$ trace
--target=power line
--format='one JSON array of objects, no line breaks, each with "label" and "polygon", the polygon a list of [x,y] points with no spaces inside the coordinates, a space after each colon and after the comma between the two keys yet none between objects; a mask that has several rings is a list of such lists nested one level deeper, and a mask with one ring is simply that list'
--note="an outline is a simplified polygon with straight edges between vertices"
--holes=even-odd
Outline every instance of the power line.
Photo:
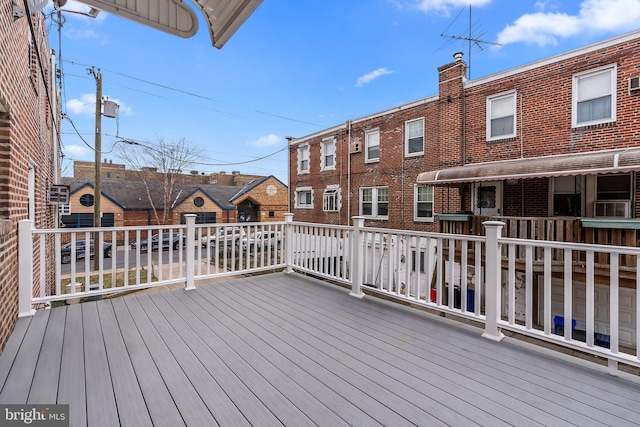
[{"label": "power line", "polygon": [[[222,101],[209,97],[173,87],[171,86],[159,83],[133,76],[117,71],[106,69],[101,69],[102,71],[107,72],[140,82],[172,91],[200,99],[213,102],[218,102],[222,103]],[[283,115],[276,114],[258,110],[250,110],[256,113],[285,120],[306,124],[317,127],[323,127],[322,125],[298,119]],[[87,65],[65,59],[65,62],[78,66],[89,67]],[[223,114],[229,114],[233,115],[234,114],[222,111],[216,111]]]},{"label": "power line", "polygon": [[[288,146],[286,146],[281,149],[267,155],[257,158],[250,160],[239,162],[212,163],[200,162],[194,161],[189,163],[196,165],[207,166],[230,166],[247,164],[255,162],[266,159],[275,155],[288,149]],[[122,139],[116,142],[122,142],[126,144],[140,146],[147,149],[151,150],[163,155],[172,160],[177,161],[181,160],[172,157],[165,152],[147,144],[132,140],[126,139]]]}]

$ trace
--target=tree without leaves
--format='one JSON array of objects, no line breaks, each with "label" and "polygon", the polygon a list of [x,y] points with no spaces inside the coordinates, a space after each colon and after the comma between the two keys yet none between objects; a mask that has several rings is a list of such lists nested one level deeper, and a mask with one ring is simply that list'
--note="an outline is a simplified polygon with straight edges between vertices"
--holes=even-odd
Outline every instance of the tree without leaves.
[{"label": "tree without leaves", "polygon": [[[174,143],[169,143],[160,137],[156,145],[146,145],[138,144],[120,145],[117,149],[118,154],[125,162],[133,167],[137,175],[144,184],[148,199],[158,224],[166,225],[173,202],[177,196],[175,192],[176,174],[181,174],[183,170],[188,170],[198,158],[196,148],[183,137]],[[157,182],[162,181],[162,216],[160,216],[149,185],[150,182]]]}]

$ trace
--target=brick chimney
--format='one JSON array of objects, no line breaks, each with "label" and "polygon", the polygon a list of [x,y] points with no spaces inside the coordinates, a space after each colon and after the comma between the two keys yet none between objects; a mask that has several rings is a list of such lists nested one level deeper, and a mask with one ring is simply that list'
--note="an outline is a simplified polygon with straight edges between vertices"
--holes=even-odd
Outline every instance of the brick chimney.
[{"label": "brick chimney", "polygon": [[438,68],[439,76],[439,106],[438,111],[439,117],[438,136],[441,164],[441,168],[456,166],[463,164],[464,150],[463,142],[464,138],[464,85],[467,68],[466,63],[462,60],[463,54],[457,51],[454,55],[454,61]]}]

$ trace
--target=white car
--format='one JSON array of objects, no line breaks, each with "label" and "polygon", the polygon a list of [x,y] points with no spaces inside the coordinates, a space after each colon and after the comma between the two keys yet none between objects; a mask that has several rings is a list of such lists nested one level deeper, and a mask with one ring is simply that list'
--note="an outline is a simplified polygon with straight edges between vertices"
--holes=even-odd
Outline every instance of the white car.
[{"label": "white car", "polygon": [[203,229],[203,235],[200,241],[203,248],[206,248],[209,243],[213,248],[218,240],[219,247],[224,245],[229,246],[235,243],[240,238],[244,237],[245,233],[242,227],[234,226],[236,227],[223,227],[211,230],[210,236],[206,234],[206,230]]},{"label": "white car", "polygon": [[241,240],[242,244],[242,250],[247,250],[247,247],[251,252],[256,246],[258,251],[260,251],[265,248],[270,247],[279,249],[281,245],[281,241],[282,237],[280,232],[272,231],[264,230],[266,231],[259,231],[252,233],[247,237],[246,237]]}]

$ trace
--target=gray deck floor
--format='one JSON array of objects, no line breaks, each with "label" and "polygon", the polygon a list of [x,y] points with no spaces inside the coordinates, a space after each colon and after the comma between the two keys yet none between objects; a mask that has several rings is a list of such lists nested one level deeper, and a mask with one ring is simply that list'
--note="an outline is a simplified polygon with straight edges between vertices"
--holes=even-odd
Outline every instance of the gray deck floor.
[{"label": "gray deck floor", "polygon": [[0,359],[0,403],[70,404],[71,426],[180,426],[359,425],[363,426],[444,425],[462,426],[537,425],[619,426],[640,424],[640,386],[504,342],[497,343],[481,338],[479,332],[454,326],[437,318],[369,297],[360,300],[348,296],[347,291],[302,276],[277,273],[199,286],[196,291],[170,290],[39,311],[34,317],[20,319]]}]

